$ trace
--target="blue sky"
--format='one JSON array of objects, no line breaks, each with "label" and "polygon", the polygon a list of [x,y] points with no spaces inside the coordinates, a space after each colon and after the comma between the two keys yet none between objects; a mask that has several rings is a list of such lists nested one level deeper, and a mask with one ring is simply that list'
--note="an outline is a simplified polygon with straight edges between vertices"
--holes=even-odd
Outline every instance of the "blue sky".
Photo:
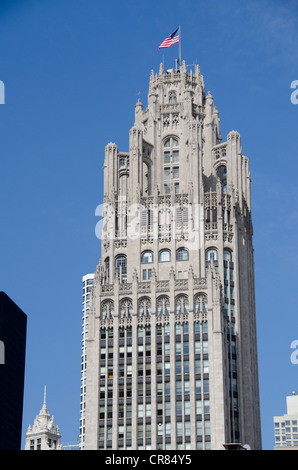
[{"label": "blue sky", "polygon": [[298,106],[291,103],[291,82],[298,79],[297,60],[298,2],[289,0],[252,0],[248,2],[211,0],[116,1],[86,0],[2,0],[0,4],[0,79],[5,83],[5,104],[0,106],[0,136],[1,182],[0,189],[1,233],[0,286],[28,315],[28,327],[23,427],[23,442],[28,425],[32,424],[43,403],[43,386],[47,385],[47,404],[61,430],[63,443],[77,441],[79,426],[82,276],[95,270],[100,256],[100,244],[95,235],[95,207],[102,202],[102,169],[105,145],[111,141],[116,143],[121,151],[128,151],[129,130],[134,122],[134,106],[139,97],[146,107],[150,70],[157,72],[163,57],[167,68],[173,67],[178,53],[178,45],[159,52],[158,44],[180,24],[182,31],[182,57],[188,65],[198,63],[204,76],[206,91],[210,90],[219,111],[223,140],[232,129],[240,132],[243,151],[249,158],[252,176],[252,199],[254,234],[259,365],[263,444],[264,450],[273,448],[273,416],[286,413],[286,396],[298,388],[298,366],[291,363],[291,342],[298,339],[297,305],[298,223],[298,189],[297,185],[298,159]]}]

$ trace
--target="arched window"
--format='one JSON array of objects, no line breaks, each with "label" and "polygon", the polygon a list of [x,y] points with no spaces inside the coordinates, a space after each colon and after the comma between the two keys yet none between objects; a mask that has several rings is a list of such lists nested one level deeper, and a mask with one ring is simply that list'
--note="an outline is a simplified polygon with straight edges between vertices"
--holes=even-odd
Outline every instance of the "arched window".
[{"label": "arched window", "polygon": [[161,262],[165,262],[170,261],[171,255],[170,250],[166,249],[159,251],[159,261]]},{"label": "arched window", "polygon": [[216,172],[219,179],[221,183],[222,187],[222,188],[225,192],[227,189],[227,172],[226,167],[225,165],[221,165],[217,168]]},{"label": "arched window", "polygon": [[188,305],[189,307],[188,301],[188,297],[185,295],[179,295],[181,296],[177,297],[175,304],[175,313],[178,314],[188,314]]},{"label": "arched window", "polygon": [[224,275],[225,287],[224,285],[225,291],[225,297],[229,297],[234,298],[234,286],[230,284],[230,289],[228,294],[228,282],[230,282],[234,280],[234,265],[232,261],[232,252],[228,249],[224,249],[224,263],[223,261],[224,267]]},{"label": "arched window", "polygon": [[151,314],[151,302],[149,298],[143,298],[139,300],[138,305],[138,315],[141,316],[150,316]]},{"label": "arched window", "polygon": [[168,315],[169,313],[169,311],[170,301],[168,296],[162,296],[157,299],[157,315]]},{"label": "arched window", "polygon": [[127,267],[126,256],[124,255],[118,255],[115,259],[115,269],[119,272],[120,272],[120,268],[123,274],[127,272]]},{"label": "arched window", "polygon": [[144,251],[141,255],[141,263],[152,263],[153,261],[153,255],[152,251]]},{"label": "arched window", "polygon": [[119,308],[120,318],[130,318],[132,315],[132,300],[128,298],[124,298],[126,299],[122,299],[119,304]]},{"label": "arched window", "polygon": [[164,147],[178,147],[179,145],[178,139],[174,137],[171,137],[167,139],[164,144]]},{"label": "arched window", "polygon": [[194,302],[194,313],[206,313],[207,311],[207,298],[205,294],[199,294],[195,297]]},{"label": "arched window", "polygon": [[104,301],[103,301],[101,305],[101,310],[102,318],[112,318],[112,317],[114,313],[114,303],[112,300],[108,299]]},{"label": "arched window", "polygon": [[205,262],[206,266],[205,265],[206,271],[206,278],[207,276],[209,264],[213,261],[215,267],[216,273],[218,270],[218,256],[217,249],[213,248],[210,248],[206,250],[205,258]]},{"label": "arched window", "polygon": [[176,253],[176,260],[179,261],[185,261],[189,259],[189,257],[188,250],[185,248],[179,248]]},{"label": "arched window", "polygon": [[107,257],[104,262],[105,272],[104,271],[105,282],[108,282],[110,277],[110,261],[109,257]]},{"label": "arched window", "polygon": [[176,103],[177,101],[177,96],[175,91],[170,91],[169,94],[169,103]]},{"label": "arched window", "polygon": [[212,261],[210,260],[217,261],[217,250],[215,248],[211,248],[207,250],[206,251],[206,261],[210,261],[208,262]]},{"label": "arched window", "polygon": [[224,249],[224,260],[226,261],[230,261],[231,263],[232,259],[232,254],[230,250],[226,249]]},{"label": "arched window", "polygon": [[127,261],[126,256],[121,254],[122,255],[118,255],[115,259],[115,272],[118,272],[121,281],[126,281],[127,277]]}]

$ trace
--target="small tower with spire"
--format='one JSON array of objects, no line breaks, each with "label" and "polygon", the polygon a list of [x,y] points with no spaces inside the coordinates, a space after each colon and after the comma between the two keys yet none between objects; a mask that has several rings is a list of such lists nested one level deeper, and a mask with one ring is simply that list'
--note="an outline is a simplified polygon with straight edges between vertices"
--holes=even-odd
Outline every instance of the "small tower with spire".
[{"label": "small tower with spire", "polygon": [[33,426],[29,425],[26,435],[26,439],[25,450],[62,450],[62,446],[60,442],[61,436],[58,426],[55,426],[54,421],[54,416],[51,417],[46,405],[46,385],[44,388],[44,402],[39,414],[35,418]]}]

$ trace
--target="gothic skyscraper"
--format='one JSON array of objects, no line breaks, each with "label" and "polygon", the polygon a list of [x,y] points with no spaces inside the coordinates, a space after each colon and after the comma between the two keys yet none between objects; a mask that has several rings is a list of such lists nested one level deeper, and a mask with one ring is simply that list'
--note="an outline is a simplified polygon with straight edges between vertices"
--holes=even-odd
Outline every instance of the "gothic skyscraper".
[{"label": "gothic skyscraper", "polygon": [[107,144],[104,165],[103,226],[101,234],[101,258],[94,277],[88,328],[86,394],[86,449],[224,449],[224,444],[231,443],[249,444],[252,449],[261,449],[261,443],[253,256],[249,160],[242,152],[239,132],[231,131],[224,142],[221,137],[218,112],[210,92],[205,93],[204,81],[198,66],[188,74],[184,61],[179,70],[164,71],[162,63],[158,75],[151,71],[147,109],[138,101],[135,108],[135,122],[129,133],[129,152],[121,152],[114,143]]}]

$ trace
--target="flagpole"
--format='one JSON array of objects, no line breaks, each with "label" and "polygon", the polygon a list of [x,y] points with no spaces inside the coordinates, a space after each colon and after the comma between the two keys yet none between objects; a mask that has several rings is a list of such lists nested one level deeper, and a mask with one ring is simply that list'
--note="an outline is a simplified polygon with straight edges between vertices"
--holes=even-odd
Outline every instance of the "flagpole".
[{"label": "flagpole", "polygon": [[181,35],[181,27],[179,24],[179,57],[180,67],[181,65],[181,38],[182,40]]}]

